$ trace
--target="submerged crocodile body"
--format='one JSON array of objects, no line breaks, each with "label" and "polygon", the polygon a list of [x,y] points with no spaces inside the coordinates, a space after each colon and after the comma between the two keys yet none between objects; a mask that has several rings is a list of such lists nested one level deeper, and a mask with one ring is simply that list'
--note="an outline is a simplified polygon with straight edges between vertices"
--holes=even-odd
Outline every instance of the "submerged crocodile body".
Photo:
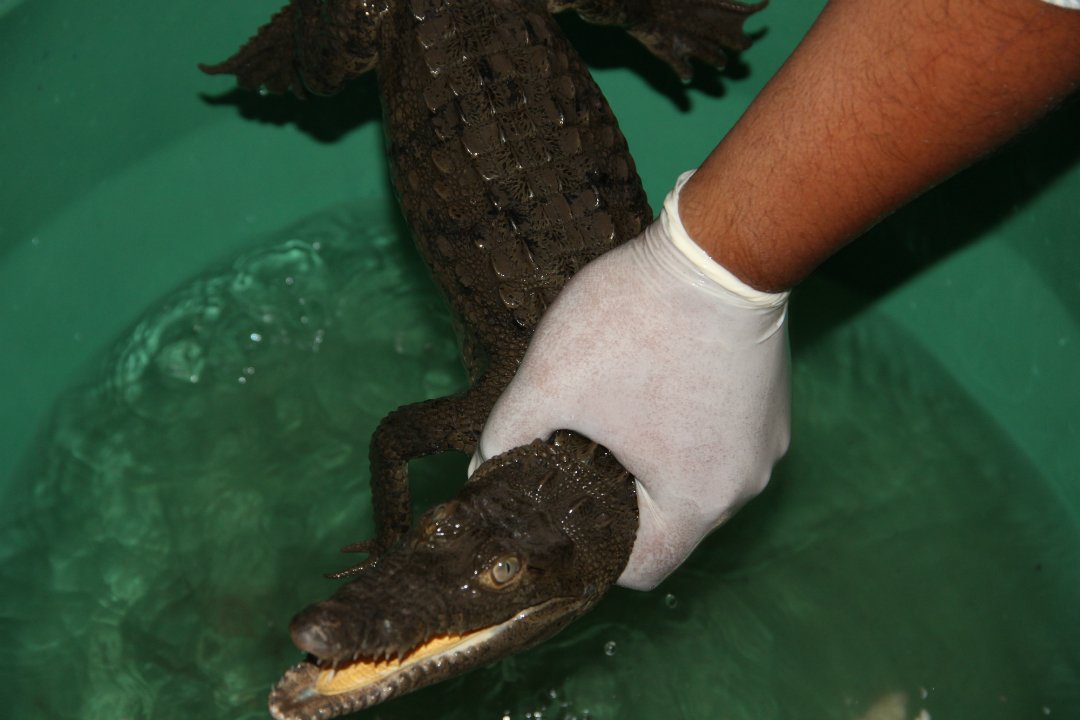
[{"label": "submerged crocodile body", "polygon": [[623,26],[685,78],[690,55],[721,66],[722,49],[748,45],[741,23],[758,7],[721,0],[578,0],[292,0],[232,58],[205,71],[235,74],[242,87],[279,92],[330,94],[377,65],[393,183],[422,257],[448,300],[459,329],[471,387],[461,394],[402,407],[382,420],[371,441],[371,465],[377,536],[350,549],[370,553],[332,598],[303,610],[291,623],[292,639],[311,659],[289,670],[270,695],[271,713],[280,720],[334,716],[356,711],[534,644],[552,634],[592,607],[619,576],[629,556],[638,524],[634,480],[605,449],[567,430],[482,464],[455,500],[432,509],[412,528],[406,463],[412,458],[453,449],[472,454],[491,406],[514,374],[538,319],[569,277],[593,258],[641,232],[652,216],[624,139],[601,92],[548,13],[572,7],[589,21]]}]

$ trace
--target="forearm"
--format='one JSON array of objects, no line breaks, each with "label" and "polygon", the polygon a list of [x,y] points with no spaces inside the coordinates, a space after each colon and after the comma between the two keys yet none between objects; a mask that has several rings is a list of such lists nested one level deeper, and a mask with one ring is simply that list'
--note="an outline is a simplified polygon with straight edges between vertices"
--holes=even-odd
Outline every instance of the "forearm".
[{"label": "forearm", "polygon": [[753,287],[771,292],[792,287],[837,249],[904,202],[995,148],[1054,106],[1080,84],[1080,13],[1029,0],[831,0],[803,42],[682,191],[680,214],[688,233],[716,260]]}]

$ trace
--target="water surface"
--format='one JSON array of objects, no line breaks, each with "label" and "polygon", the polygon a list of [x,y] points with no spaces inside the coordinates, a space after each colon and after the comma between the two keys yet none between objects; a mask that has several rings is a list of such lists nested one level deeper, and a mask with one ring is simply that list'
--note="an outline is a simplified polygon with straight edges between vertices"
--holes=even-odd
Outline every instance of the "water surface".
[{"label": "water surface", "polygon": [[[262,718],[269,684],[298,657],[285,628],[293,612],[333,590],[321,574],[349,564],[336,549],[371,532],[366,445],[378,419],[398,404],[453,392],[465,382],[444,308],[398,226],[368,206],[331,208],[204,273],[159,300],[56,405],[51,424],[25,458],[2,506],[0,615],[6,648],[0,670],[11,717],[86,718]],[[936,363],[889,321],[870,310],[817,333],[795,356],[794,446],[769,491],[701,547],[681,570],[654,593],[614,590],[597,611],[541,647],[375,709],[367,717],[528,719],[779,718],[1024,718],[1080,716],[1080,628],[1070,622],[1080,593],[1080,540],[1035,470]],[[422,503],[447,496],[464,480],[463,457],[413,463]],[[831,292],[811,285],[797,307],[815,308],[815,294]]]}]

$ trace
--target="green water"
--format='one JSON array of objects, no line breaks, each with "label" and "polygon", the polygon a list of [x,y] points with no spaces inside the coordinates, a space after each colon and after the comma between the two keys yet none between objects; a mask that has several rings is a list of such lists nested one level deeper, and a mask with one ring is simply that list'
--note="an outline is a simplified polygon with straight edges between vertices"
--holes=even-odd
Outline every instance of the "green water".
[{"label": "green water", "polygon": [[[265,694],[282,669],[298,659],[285,630],[292,613],[334,587],[321,573],[344,567],[336,548],[371,532],[365,446],[378,418],[399,403],[447,393],[464,382],[448,320],[395,217],[370,81],[338,100],[307,103],[228,94],[229,80],[201,76],[193,65],[222,58],[280,5],[280,0],[74,3],[57,0],[0,2],[0,320],[4,401],[0,407],[0,718],[265,718]],[[1078,101],[993,159],[944,185],[848,250],[796,295],[791,309],[795,354],[794,445],[769,490],[702,546],[680,571],[653,594],[615,590],[593,614],[540,648],[373,710],[366,717],[542,720],[668,718],[879,720],[1080,717],[1080,282]],[[768,31],[731,74],[683,87],[623,35],[567,24],[616,111],[654,204],[680,172],[700,161],[789,53],[823,2],[775,2],[750,24]],[[463,457],[413,464],[422,503],[452,494],[464,477]]]},{"label": "green water", "polygon": [[[464,381],[443,307],[395,224],[376,206],[358,204],[325,212],[262,242],[159,299],[56,404],[51,422],[29,451],[3,502],[1,613],[6,650],[0,665],[8,717],[86,718],[264,718],[267,687],[297,657],[285,628],[292,613],[333,588],[319,573],[344,566],[335,549],[371,531],[365,445],[379,417],[398,403],[448,393]],[[769,491],[705,544],[675,576],[652,594],[615,590],[598,610],[545,646],[374,710],[369,717],[515,718],[857,718],[878,699],[900,693],[908,700],[905,719],[924,709],[934,718],[1077,717],[1080,712],[1080,628],[1061,621],[1076,614],[1080,537],[1033,468],[956,384],[892,322],[871,311],[854,322],[820,327],[794,316],[796,335],[807,338],[795,361],[794,446]],[[426,500],[452,493],[464,475],[463,457],[413,464]],[[824,305],[838,291],[820,282],[804,292]]]}]

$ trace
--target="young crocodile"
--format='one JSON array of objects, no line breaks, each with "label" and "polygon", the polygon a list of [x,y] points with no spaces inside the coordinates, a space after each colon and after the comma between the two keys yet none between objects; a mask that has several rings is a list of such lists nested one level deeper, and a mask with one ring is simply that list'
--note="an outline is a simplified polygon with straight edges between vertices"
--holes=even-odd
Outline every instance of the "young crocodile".
[{"label": "young crocodile", "polygon": [[749,44],[741,25],[759,7],[720,0],[399,0],[292,0],[233,57],[204,71],[236,74],[241,87],[297,95],[334,93],[351,79],[377,66],[389,160],[399,201],[423,257],[452,308],[472,386],[460,395],[404,406],[382,420],[371,443],[372,490],[377,530],[375,538],[350,548],[369,553],[367,560],[340,576],[355,576],[330,599],[303,610],[291,623],[293,641],[312,658],[288,671],[270,695],[271,713],[280,720],[335,716],[356,711],[544,640],[593,606],[619,576],[632,548],[638,517],[633,479],[606,450],[569,430],[497,457],[480,467],[455,500],[430,510],[411,530],[407,464],[411,458],[451,450],[472,453],[489,410],[516,370],[537,321],[568,278],[588,261],[642,231],[652,216],[627,145],[601,92],[548,13],[572,7],[588,21],[624,27],[686,79],[691,55],[719,67],[725,60],[720,46],[739,49]]}]

